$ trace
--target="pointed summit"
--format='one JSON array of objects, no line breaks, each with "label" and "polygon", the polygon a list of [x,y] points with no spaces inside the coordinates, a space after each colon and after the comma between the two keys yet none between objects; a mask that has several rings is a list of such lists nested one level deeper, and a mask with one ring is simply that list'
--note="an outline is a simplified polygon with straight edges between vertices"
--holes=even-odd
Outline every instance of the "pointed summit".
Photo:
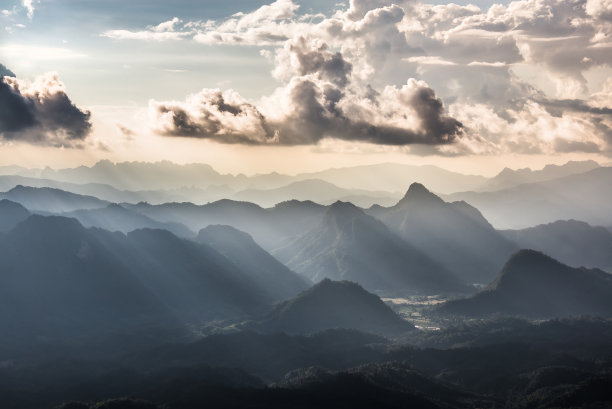
[{"label": "pointed summit", "polygon": [[410,185],[408,190],[404,196],[398,204],[409,203],[444,203],[442,199],[436,195],[432,193],[423,185],[419,183],[415,182]]}]

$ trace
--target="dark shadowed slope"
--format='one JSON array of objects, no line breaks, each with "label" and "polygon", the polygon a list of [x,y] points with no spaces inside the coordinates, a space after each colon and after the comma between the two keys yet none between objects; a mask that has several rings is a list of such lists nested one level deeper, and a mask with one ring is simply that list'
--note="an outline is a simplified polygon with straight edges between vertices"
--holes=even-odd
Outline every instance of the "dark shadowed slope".
[{"label": "dark shadowed slope", "polygon": [[514,187],[493,192],[470,192],[456,193],[446,197],[452,200],[464,200],[477,207],[496,228],[511,229],[521,229],[544,223],[549,223],[559,220],[575,219],[584,221],[590,224],[607,226],[612,223],[612,167],[602,167],[590,171],[543,182],[522,184]]},{"label": "dark shadowed slope", "polygon": [[0,233],[7,232],[13,228],[19,223],[24,220],[30,215],[30,212],[24,207],[21,204],[4,199],[0,200]]},{"label": "dark shadowed slope", "polygon": [[126,233],[141,228],[165,229],[180,237],[194,237],[195,233],[182,224],[173,222],[159,222],[137,212],[126,208],[118,204],[111,204],[103,208],[84,210],[78,210],[62,214],[62,216],[73,217],[86,227],[99,227],[111,231],[119,231]]},{"label": "dark shadowed slope", "polygon": [[600,268],[609,272],[612,271],[612,232],[602,227],[594,227],[584,222],[573,220],[560,220],[555,222],[521,230],[512,230],[500,231],[504,236],[516,243],[522,248],[527,248],[541,251],[566,264],[576,267],[583,266],[591,268]]},{"label": "dark shadowed slope", "polygon": [[47,339],[68,339],[76,333],[82,336],[144,325],[185,322],[196,324],[211,320],[233,318],[268,309],[275,300],[262,290],[263,285],[211,247],[180,238],[164,230],[140,229],[125,235],[98,229],[86,229],[74,219],[33,215],[0,238],[0,257],[2,264],[0,271],[0,316],[4,324],[3,335],[8,334],[39,337]]},{"label": "dark shadowed slope", "polygon": [[144,325],[171,323],[174,319],[167,309],[140,282],[127,266],[126,253],[113,244],[119,239],[110,233],[85,229],[74,219],[33,215],[18,225],[3,240],[0,246],[0,257],[2,264],[0,271],[0,313],[3,324],[2,334],[4,341],[14,338],[19,340],[26,336],[30,342],[44,339],[48,342],[69,339],[77,334],[81,336]]},{"label": "dark shadowed slope", "polygon": [[364,290],[360,285],[347,281],[332,281],[328,279],[324,280],[290,300],[278,304],[267,316],[257,329],[268,331],[281,331],[291,334],[307,334],[335,328],[356,329],[361,331],[387,335],[396,334],[414,329],[412,325],[402,319],[377,296]]},{"label": "dark shadowed slope", "polygon": [[612,315],[612,275],[596,269],[573,268],[563,264],[539,252],[531,250],[521,250],[510,258],[495,281],[485,289],[470,298],[450,301],[440,307],[440,311],[448,313],[475,316],[499,314],[517,315],[542,318],[571,316],[587,314],[607,316]]},{"label": "dark shadowed slope", "polygon": [[242,272],[248,275],[261,287],[260,291],[269,295],[270,299],[277,301],[284,300],[292,297],[309,287],[311,283],[305,278],[296,274],[259,246],[249,234],[225,225],[211,225],[199,231],[197,241],[208,245],[218,251],[238,266]]},{"label": "dark shadowed slope", "polygon": [[19,185],[8,191],[0,194],[0,198],[4,198],[21,204],[32,211],[42,211],[54,213],[68,212],[80,209],[90,209],[101,208],[107,206],[109,202],[101,200],[95,197],[80,195],[53,188],[40,188],[28,187]]},{"label": "dark shadowed slope", "polygon": [[391,208],[372,208],[369,213],[379,219],[405,240],[468,282],[487,283],[491,282],[509,256],[518,249],[516,245],[498,233],[475,208],[464,202],[447,203],[418,183],[414,183],[410,187],[403,199]]},{"label": "dark shadowed slope", "polygon": [[273,253],[295,271],[306,276],[316,283],[324,278],[356,281],[370,291],[390,295],[404,295],[417,293],[466,292],[470,290],[467,286],[441,266],[390,232],[383,224],[350,203],[336,202],[327,211],[324,218],[319,224],[287,246]]}]

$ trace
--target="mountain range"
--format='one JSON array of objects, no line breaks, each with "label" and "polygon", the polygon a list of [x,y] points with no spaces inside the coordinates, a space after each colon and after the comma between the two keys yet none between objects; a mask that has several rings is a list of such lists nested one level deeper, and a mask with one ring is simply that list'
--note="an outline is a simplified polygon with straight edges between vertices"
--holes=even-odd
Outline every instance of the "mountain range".
[{"label": "mountain range", "polygon": [[494,282],[478,293],[468,298],[449,301],[441,306],[438,310],[444,313],[471,316],[509,315],[524,316],[534,318],[548,318],[587,315],[595,315],[608,317],[612,315],[612,275],[597,269],[573,268],[563,264],[544,254],[533,250],[521,250],[510,258]]},{"label": "mountain range", "polygon": [[470,288],[442,266],[395,235],[382,223],[350,203],[336,202],[328,208],[322,220],[309,230],[286,246],[278,249],[273,254],[295,271],[316,282],[326,278],[355,281],[368,290],[378,294],[437,293],[469,292]]},{"label": "mountain range", "polygon": [[245,273],[255,280],[265,281],[266,285],[262,290],[269,293],[269,297],[277,302],[296,296],[298,292],[308,289],[312,284],[309,280],[295,273],[259,246],[249,234],[236,229],[230,226],[220,225],[211,225],[199,231],[196,240],[213,248],[231,260]]},{"label": "mountain range", "polygon": [[[235,263],[208,245],[178,238],[168,231],[152,229],[139,229],[127,234],[113,233],[97,228],[86,229],[76,219],[54,216],[32,215],[5,234],[0,236],[0,257],[3,261],[0,273],[1,317],[4,324],[3,334],[12,338],[35,340],[41,337],[50,340],[66,340],[77,334],[82,337],[118,330],[126,331],[144,326],[161,326],[182,327],[186,324],[198,324],[218,319],[236,318],[266,311],[275,301],[286,298],[287,293],[296,294],[305,288],[305,284],[287,269],[278,271],[274,276],[261,276],[241,270],[239,261]],[[260,261],[253,257],[252,262],[256,264]]]},{"label": "mountain range", "polygon": [[506,230],[500,232],[508,239],[516,243],[522,248],[538,250],[564,263],[574,267],[580,267],[599,268],[612,273],[612,232],[605,228],[592,226],[584,222],[573,220],[561,220],[520,230]]},{"label": "mountain range", "polygon": [[368,209],[368,213],[380,220],[391,230],[413,246],[467,282],[488,284],[492,280],[509,256],[518,249],[516,245],[498,233],[477,209],[464,202],[447,203],[418,183],[413,183],[400,201],[392,207],[387,208],[376,206]]},{"label": "mountain range", "polygon": [[608,205],[612,200],[612,167],[601,167],[589,171],[542,182],[528,183],[505,189],[489,192],[464,192],[443,196],[450,201],[463,200],[478,208],[491,224],[499,229],[521,229],[540,224],[549,223],[559,220],[577,219],[593,225],[609,226],[612,218],[612,207]]}]

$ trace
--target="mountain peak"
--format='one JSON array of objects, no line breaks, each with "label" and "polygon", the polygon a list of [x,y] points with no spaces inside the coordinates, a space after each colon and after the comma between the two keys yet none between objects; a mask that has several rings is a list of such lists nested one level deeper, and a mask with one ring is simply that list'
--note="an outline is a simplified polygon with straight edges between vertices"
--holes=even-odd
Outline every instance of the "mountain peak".
[{"label": "mountain peak", "polygon": [[325,215],[324,222],[326,223],[330,223],[333,221],[340,222],[341,225],[356,218],[361,217],[366,215],[360,208],[349,202],[337,201],[330,205]]},{"label": "mountain peak", "polygon": [[417,182],[413,182],[410,186],[408,190],[404,196],[400,201],[400,203],[415,202],[434,202],[441,203],[444,201],[439,197],[430,191],[422,184]]}]

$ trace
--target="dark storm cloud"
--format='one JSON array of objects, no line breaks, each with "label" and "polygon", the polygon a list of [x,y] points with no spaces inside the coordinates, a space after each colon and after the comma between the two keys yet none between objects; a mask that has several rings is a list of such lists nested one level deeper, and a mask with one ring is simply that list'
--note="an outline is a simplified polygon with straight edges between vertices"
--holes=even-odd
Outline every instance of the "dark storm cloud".
[{"label": "dark storm cloud", "polygon": [[91,131],[90,115],[89,111],[83,111],[74,105],[64,90],[63,84],[59,80],[56,74],[49,73],[37,78],[33,83],[29,84],[16,78],[7,76],[0,77],[0,137],[7,141],[20,141],[34,144],[60,146],[76,146],[88,136]]},{"label": "dark storm cloud", "polygon": [[16,75],[9,69],[2,64],[0,64],[0,77],[3,76],[16,77]]}]

